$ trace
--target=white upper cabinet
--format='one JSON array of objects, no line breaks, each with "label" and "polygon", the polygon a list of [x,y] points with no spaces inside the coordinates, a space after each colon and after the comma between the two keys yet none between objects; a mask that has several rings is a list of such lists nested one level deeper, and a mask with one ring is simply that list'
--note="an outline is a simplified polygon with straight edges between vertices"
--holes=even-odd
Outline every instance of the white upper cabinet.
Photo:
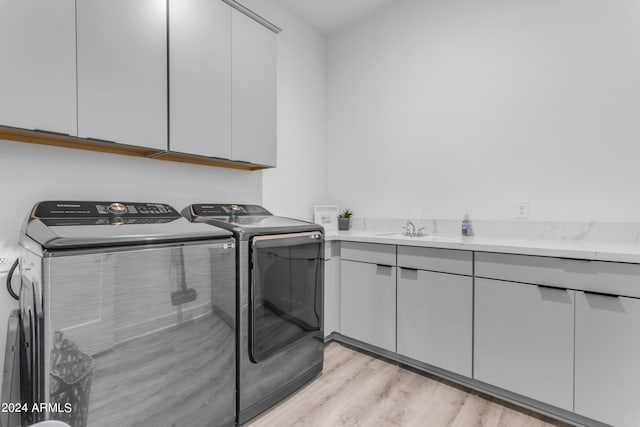
[{"label": "white upper cabinet", "polygon": [[276,166],[276,33],[236,10],[232,10],[232,17],[232,160],[242,161],[269,166]]},{"label": "white upper cabinet", "polygon": [[76,67],[75,0],[0,0],[0,125],[29,129],[34,129],[76,135]]},{"label": "white upper cabinet", "polygon": [[82,0],[77,3],[78,133],[80,137],[102,139],[130,145],[167,150],[167,29],[166,0]]},{"label": "white upper cabinet", "polygon": [[169,0],[169,41],[170,135],[169,144],[171,151],[229,159],[231,158],[231,7],[220,1],[202,0]]}]

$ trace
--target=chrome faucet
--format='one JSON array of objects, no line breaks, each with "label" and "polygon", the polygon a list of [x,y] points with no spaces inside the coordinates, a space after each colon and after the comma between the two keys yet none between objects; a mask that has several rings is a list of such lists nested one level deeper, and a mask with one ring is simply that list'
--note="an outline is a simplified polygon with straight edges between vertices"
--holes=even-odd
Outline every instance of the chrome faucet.
[{"label": "chrome faucet", "polygon": [[421,227],[417,229],[415,225],[412,221],[408,220],[406,226],[401,227],[405,230],[403,234],[403,235],[409,237],[422,237],[424,236],[423,231],[425,227]]},{"label": "chrome faucet", "polygon": [[[415,235],[415,231],[416,231],[415,225],[412,221],[408,220],[406,226],[404,227],[402,227],[406,229],[405,233],[405,236],[410,236],[410,237]],[[411,229],[408,228],[411,227]]]}]

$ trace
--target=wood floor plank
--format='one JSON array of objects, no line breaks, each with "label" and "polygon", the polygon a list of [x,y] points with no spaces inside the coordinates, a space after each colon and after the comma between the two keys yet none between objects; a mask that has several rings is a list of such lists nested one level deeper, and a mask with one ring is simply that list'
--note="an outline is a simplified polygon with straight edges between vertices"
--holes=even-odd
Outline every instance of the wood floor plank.
[{"label": "wood floor plank", "polygon": [[326,346],[323,375],[278,405],[246,425],[252,427],[332,427],[336,426],[389,427],[531,427],[564,427],[564,424],[485,396],[442,381],[437,380],[383,361],[333,342]]}]

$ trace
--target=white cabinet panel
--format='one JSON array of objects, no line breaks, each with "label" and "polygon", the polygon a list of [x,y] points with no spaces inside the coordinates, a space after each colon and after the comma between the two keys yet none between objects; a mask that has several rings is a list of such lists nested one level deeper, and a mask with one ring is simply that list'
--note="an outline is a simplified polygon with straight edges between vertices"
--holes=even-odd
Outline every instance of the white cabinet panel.
[{"label": "white cabinet panel", "polygon": [[232,16],[232,160],[244,161],[269,166],[276,166],[276,111],[276,34],[247,16],[233,9]]},{"label": "white cabinet panel", "polygon": [[396,267],[351,261],[341,260],[341,334],[387,350],[396,352]]},{"label": "white cabinet panel", "polygon": [[332,258],[325,260],[324,302],[324,333],[325,337],[334,332],[340,332],[340,258]]},{"label": "white cabinet panel", "polygon": [[1,60],[0,73],[0,125],[29,129],[36,129],[75,135],[77,131],[76,112],[76,48],[75,25],[75,0],[0,0],[0,56]]},{"label": "white cabinet panel", "polygon": [[521,282],[586,291],[599,292],[640,298],[640,264],[609,262],[556,258],[552,257],[476,252],[475,257],[475,275],[478,277]]},{"label": "white cabinet panel", "polygon": [[466,275],[473,275],[473,252],[465,250],[455,250],[414,246],[398,246],[397,253],[397,266],[402,267]]},{"label": "white cabinet panel", "polygon": [[640,384],[640,370],[638,364],[640,360],[640,300],[636,299],[577,292],[576,298],[575,363],[575,413],[620,427],[634,427],[640,425],[640,405],[638,405],[638,384]]},{"label": "white cabinet panel", "polygon": [[170,28],[169,36],[170,92],[170,140],[169,144],[171,151],[228,159],[231,158],[231,7],[220,1],[202,0],[170,0],[169,6]]},{"label": "white cabinet panel", "polygon": [[399,267],[397,289],[397,353],[468,377],[472,376],[472,323],[473,301],[473,281],[472,277],[402,268]]},{"label": "white cabinet panel", "polygon": [[575,291],[517,283],[475,278],[474,378],[488,383],[570,411],[573,411],[574,305]]},{"label": "white cabinet panel", "polygon": [[167,55],[166,0],[83,0],[77,2],[78,118],[78,134],[82,137],[102,139],[130,145],[167,150]]},{"label": "white cabinet panel", "polygon": [[368,243],[354,242],[344,241],[341,245],[341,258],[347,260],[358,261],[377,264],[388,265],[396,265],[396,245]]}]

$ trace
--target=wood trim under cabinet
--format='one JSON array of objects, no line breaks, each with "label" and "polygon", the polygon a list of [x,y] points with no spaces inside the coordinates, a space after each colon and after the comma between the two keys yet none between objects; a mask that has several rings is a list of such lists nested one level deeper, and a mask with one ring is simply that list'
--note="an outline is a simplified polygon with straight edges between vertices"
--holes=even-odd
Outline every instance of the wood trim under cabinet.
[{"label": "wood trim under cabinet", "polygon": [[37,144],[78,149],[127,155],[141,157],[148,157],[158,152],[158,150],[154,149],[124,145],[111,142],[79,138],[67,135],[47,132],[45,131],[32,131],[14,128],[0,127],[0,139]]},{"label": "wood trim under cabinet", "polygon": [[20,142],[101,152],[139,157],[143,157],[168,161],[187,163],[252,171],[264,169],[269,167],[254,164],[180,153],[165,152],[160,150],[120,144],[113,142],[80,138],[62,134],[53,133],[45,131],[33,131],[0,126],[0,140],[6,140]]},{"label": "wood trim under cabinet", "polygon": [[216,158],[193,155],[171,152],[160,152],[153,156],[154,159],[170,161],[196,164],[229,168],[252,171],[265,169],[268,167],[249,163],[228,160]]}]

